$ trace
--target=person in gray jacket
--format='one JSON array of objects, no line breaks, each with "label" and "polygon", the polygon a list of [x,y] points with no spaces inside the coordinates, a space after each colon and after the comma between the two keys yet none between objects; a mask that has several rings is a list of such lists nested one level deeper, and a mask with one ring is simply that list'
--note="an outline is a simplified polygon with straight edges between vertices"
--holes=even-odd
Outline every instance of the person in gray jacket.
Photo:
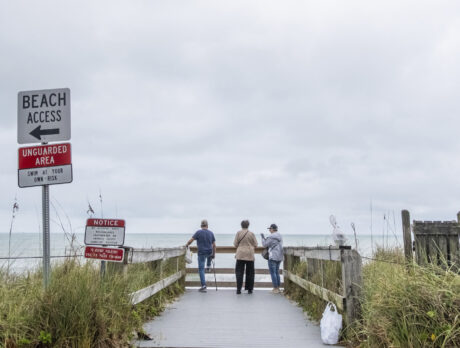
[{"label": "person in gray jacket", "polygon": [[271,233],[267,238],[261,233],[262,239],[262,244],[264,247],[268,247],[269,253],[269,257],[268,264],[273,286],[272,293],[280,293],[280,276],[279,272],[280,264],[283,259],[283,243],[281,234],[278,232],[278,228],[276,224],[272,224],[268,229]]}]

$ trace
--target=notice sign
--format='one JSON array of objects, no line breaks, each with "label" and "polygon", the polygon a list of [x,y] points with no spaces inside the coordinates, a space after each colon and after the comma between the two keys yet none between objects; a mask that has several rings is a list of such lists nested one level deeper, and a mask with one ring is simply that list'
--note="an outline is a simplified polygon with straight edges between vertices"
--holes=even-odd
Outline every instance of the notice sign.
[{"label": "notice sign", "polygon": [[39,90],[31,91],[23,91],[18,93],[18,144],[34,143],[70,140],[71,136],[70,117],[70,89],[66,88],[60,89]]},{"label": "notice sign", "polygon": [[28,187],[44,185],[71,183],[72,179],[71,148],[70,143],[19,148],[18,159],[18,181],[19,187]]},{"label": "notice sign", "polygon": [[85,246],[85,258],[97,259],[102,260],[116,262],[123,262],[124,258],[124,254],[125,250],[121,248],[105,248],[101,247]]},{"label": "notice sign", "polygon": [[116,219],[88,219],[87,222],[85,232],[85,244],[90,245],[99,245],[120,246],[124,246],[125,232],[125,221]]}]

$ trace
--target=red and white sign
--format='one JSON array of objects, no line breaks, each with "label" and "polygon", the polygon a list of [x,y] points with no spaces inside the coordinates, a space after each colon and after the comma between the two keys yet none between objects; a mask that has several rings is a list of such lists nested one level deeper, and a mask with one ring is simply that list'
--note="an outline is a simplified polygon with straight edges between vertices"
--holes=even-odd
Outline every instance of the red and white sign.
[{"label": "red and white sign", "polygon": [[64,143],[62,144],[57,144],[19,148],[18,159],[18,179],[19,187],[27,187],[45,185],[69,183],[72,182],[71,143]]},{"label": "red and white sign", "polygon": [[85,232],[85,244],[90,245],[104,245],[121,246],[124,244],[125,234],[125,221],[118,219],[88,219],[87,222]]},{"label": "red and white sign", "polygon": [[124,258],[124,254],[125,250],[122,248],[110,248],[91,246],[85,246],[85,258],[97,259],[102,260],[116,262],[123,262]]}]

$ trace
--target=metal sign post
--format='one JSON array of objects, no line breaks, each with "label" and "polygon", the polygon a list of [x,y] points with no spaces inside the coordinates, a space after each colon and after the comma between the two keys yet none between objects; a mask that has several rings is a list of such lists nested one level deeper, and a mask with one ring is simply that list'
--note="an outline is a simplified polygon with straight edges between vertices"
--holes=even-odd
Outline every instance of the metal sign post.
[{"label": "metal sign post", "polygon": [[43,229],[43,282],[45,290],[48,287],[50,278],[50,230],[49,221],[50,223],[49,214],[49,185],[43,185],[42,190],[42,207]]},{"label": "metal sign post", "polygon": [[42,210],[43,232],[43,282],[45,289],[49,286],[51,269],[50,264],[50,240],[49,185],[67,183],[72,182],[72,169],[70,153],[70,144],[55,144],[44,147],[49,142],[67,140],[71,139],[70,114],[70,88],[61,88],[63,89],[24,91],[18,93],[18,135],[17,140],[19,144],[36,143],[41,143],[41,146],[32,147],[19,149],[18,182],[19,187],[42,186]]}]

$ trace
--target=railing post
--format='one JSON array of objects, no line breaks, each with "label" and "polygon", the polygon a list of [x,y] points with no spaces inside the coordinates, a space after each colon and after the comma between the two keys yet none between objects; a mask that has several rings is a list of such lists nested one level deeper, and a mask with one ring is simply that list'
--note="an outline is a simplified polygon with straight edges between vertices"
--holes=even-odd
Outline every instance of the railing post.
[{"label": "railing post", "polygon": [[404,250],[405,258],[408,263],[412,263],[413,261],[412,242],[410,226],[410,216],[409,211],[403,209],[401,213],[402,215],[403,239],[404,243]]},{"label": "railing post", "polygon": [[286,276],[287,272],[289,271],[290,263],[290,255],[289,255],[284,252],[283,271],[284,290],[285,291],[289,291],[290,283],[289,279]]},{"label": "railing post", "polygon": [[125,250],[124,259],[123,261],[122,272],[125,277],[128,273],[129,255],[129,253],[132,248],[130,247],[123,247]]},{"label": "railing post", "polygon": [[346,314],[345,319],[347,325],[350,325],[354,320],[358,318],[360,309],[360,296],[362,284],[362,272],[361,274],[362,263],[360,255],[355,250],[347,249],[341,249],[342,274],[343,290],[343,295],[345,299],[345,310]]}]

